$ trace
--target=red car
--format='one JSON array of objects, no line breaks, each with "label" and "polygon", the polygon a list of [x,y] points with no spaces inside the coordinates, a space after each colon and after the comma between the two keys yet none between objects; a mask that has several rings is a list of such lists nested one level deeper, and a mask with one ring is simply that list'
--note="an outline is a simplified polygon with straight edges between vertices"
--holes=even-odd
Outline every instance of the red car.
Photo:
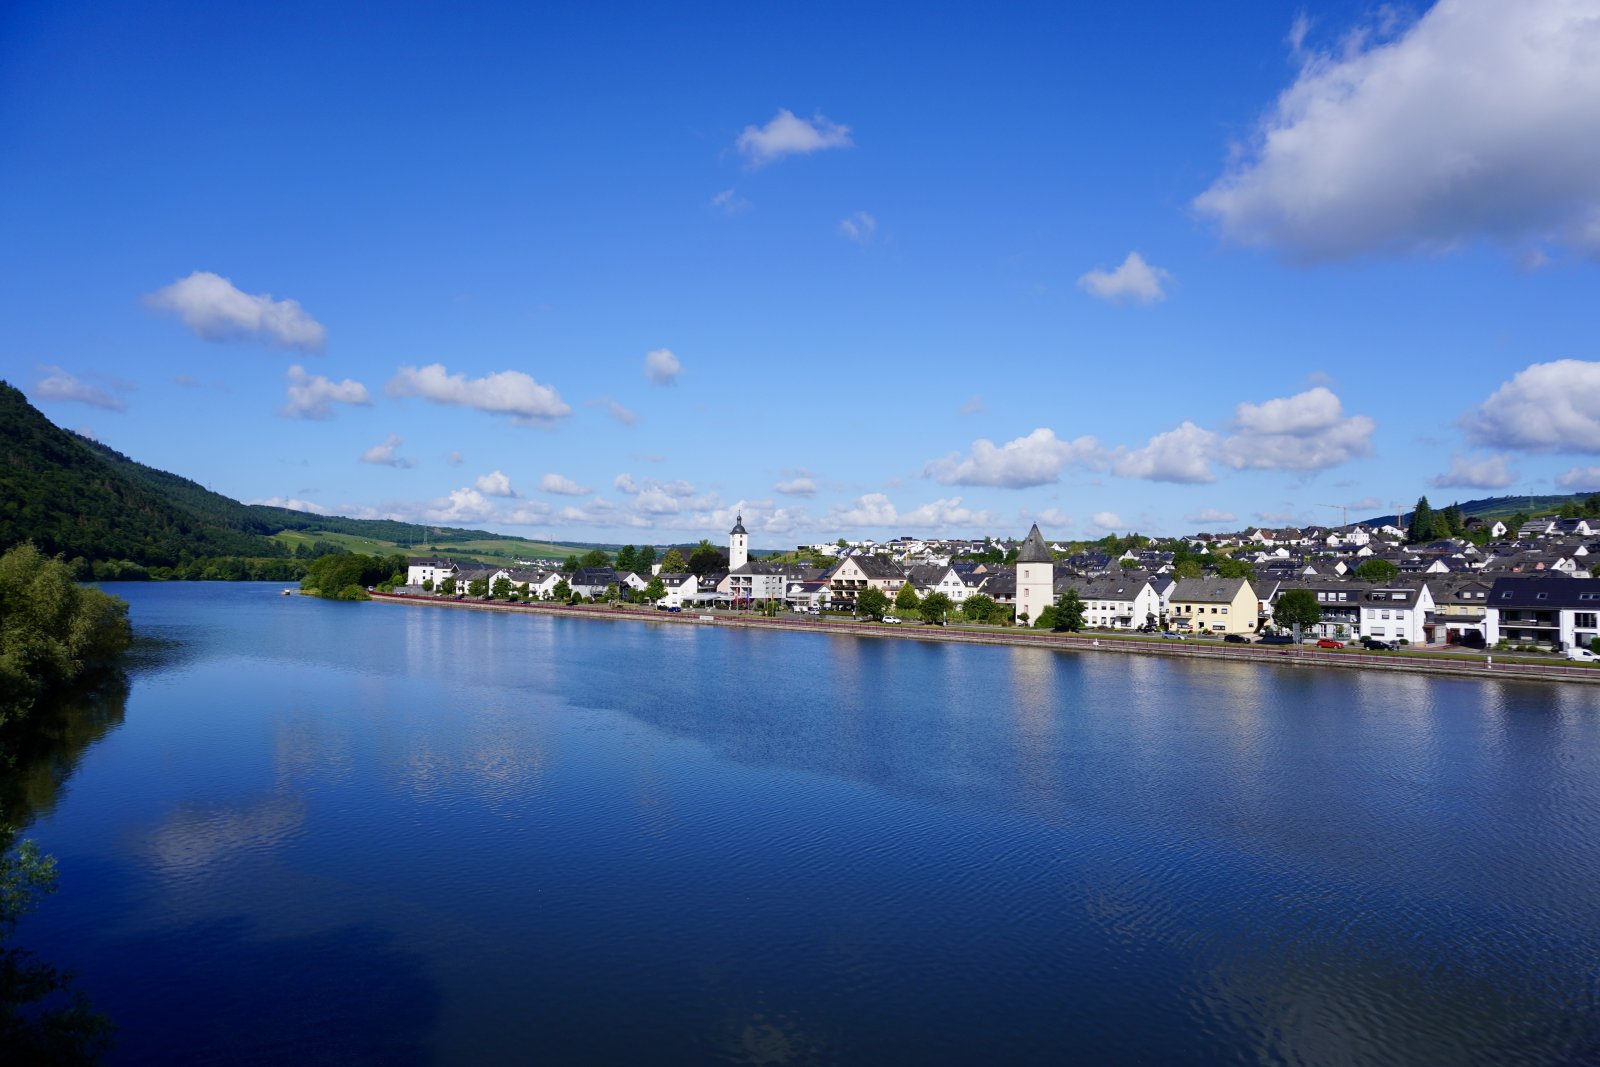
[{"label": "red car", "polygon": [[1336,649],[1343,649],[1345,646],[1343,642],[1329,638],[1318,639],[1317,644],[1317,648]]}]

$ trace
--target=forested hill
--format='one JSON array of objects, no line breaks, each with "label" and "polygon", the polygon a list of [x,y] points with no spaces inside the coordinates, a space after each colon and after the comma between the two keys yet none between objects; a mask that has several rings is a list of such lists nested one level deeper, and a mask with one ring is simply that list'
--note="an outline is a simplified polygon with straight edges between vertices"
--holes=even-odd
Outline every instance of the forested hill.
[{"label": "forested hill", "polygon": [[286,509],[243,504],[182,477],[148,467],[98,443],[54,425],[11,385],[0,381],[0,550],[30,539],[44,553],[88,560],[128,560],[147,566],[169,566],[205,556],[284,557],[290,550],[271,535],[283,530],[323,530],[403,543],[416,543],[428,538],[489,538],[502,536],[480,531],[418,526],[386,520],[363,520],[318,516]]}]

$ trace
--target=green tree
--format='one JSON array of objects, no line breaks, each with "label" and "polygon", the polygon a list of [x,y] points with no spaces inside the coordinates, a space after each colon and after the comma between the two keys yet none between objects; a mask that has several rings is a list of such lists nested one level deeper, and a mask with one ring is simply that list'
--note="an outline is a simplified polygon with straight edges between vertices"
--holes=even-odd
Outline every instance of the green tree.
[{"label": "green tree", "polygon": [[687,567],[688,571],[699,577],[722,569],[726,562],[721,552],[712,546],[709,541],[702,539],[689,558]]},{"label": "green tree", "polygon": [[870,587],[861,591],[856,600],[856,608],[859,613],[877,621],[881,621],[888,611],[890,606],[889,598],[882,590],[875,587]]},{"label": "green tree", "polygon": [[494,599],[506,600],[511,598],[512,594],[512,586],[509,578],[503,575],[495,579],[491,590],[491,594]]},{"label": "green tree", "polygon": [[1322,611],[1313,592],[1307,589],[1291,589],[1281,594],[1277,599],[1273,612],[1273,621],[1280,628],[1289,629],[1298,624],[1303,631],[1319,622],[1322,616]]},{"label": "green tree", "polygon": [[666,590],[664,585],[659,577],[652,577],[644,591],[644,597],[653,603],[658,601],[666,596]]},{"label": "green tree", "polygon": [[898,611],[907,612],[914,612],[919,608],[920,600],[911,583],[907,582],[899,588],[894,601],[894,606]]},{"label": "green tree", "polygon": [[488,594],[488,583],[486,578],[475,578],[470,580],[467,591],[468,595],[475,598],[485,598]]},{"label": "green tree", "polygon": [[972,622],[982,622],[987,620],[991,611],[997,603],[992,598],[985,594],[979,593],[965,599],[961,606],[961,612],[965,619]]},{"label": "green tree", "polygon": [[1453,503],[1439,513],[1439,536],[1459,536],[1465,532],[1465,519],[1458,503]]},{"label": "green tree", "polygon": [[1369,581],[1387,581],[1399,573],[1399,568],[1390,561],[1376,557],[1372,557],[1365,560],[1353,570],[1353,576],[1359,579]]},{"label": "green tree", "polygon": [[1173,572],[1174,576],[1181,579],[1186,578],[1200,578],[1203,573],[1203,567],[1199,561],[1191,557],[1191,558],[1175,560]]},{"label": "green tree", "polygon": [[605,586],[602,596],[607,603],[616,601],[619,597],[619,587],[617,583],[610,583]]},{"label": "green tree", "polygon": [[579,558],[574,554],[569,554],[563,563],[561,569],[565,573],[570,574],[574,572],[579,568],[580,564]]},{"label": "green tree", "polygon": [[432,578],[425,578],[422,584],[422,589],[426,592],[431,592],[434,588],[434,582]]},{"label": "green tree", "polygon": [[688,565],[678,548],[670,548],[662,559],[662,573],[679,574],[688,572]]},{"label": "green tree", "polygon": [[651,572],[656,559],[656,549],[652,546],[646,545],[638,548],[635,554],[636,569],[642,576]]},{"label": "green tree", "polygon": [[1055,600],[1053,628],[1058,631],[1079,632],[1083,628],[1085,616],[1085,606],[1077,590],[1070,588]]},{"label": "green tree", "polygon": [[1436,517],[1425,495],[1418,499],[1408,524],[1407,539],[1408,543],[1419,543],[1436,539]]},{"label": "green tree", "polygon": [[46,557],[30,543],[22,543],[0,555],[0,723],[26,714],[38,698],[93,672],[112,667],[131,641],[126,602],[94,588],[76,584],[69,566],[59,558]]},{"label": "green tree", "polygon": [[438,586],[438,590],[441,596],[454,596],[456,592],[457,582],[453,576],[447,576],[441,580]]},{"label": "green tree", "polygon": [[944,593],[936,591],[922,599],[918,609],[926,623],[934,625],[943,625],[947,617],[953,609],[953,605],[949,597]]},{"label": "green tree", "polygon": [[1215,565],[1218,576],[1224,578],[1238,578],[1255,579],[1255,572],[1253,564],[1248,561],[1235,559],[1230,557],[1222,557],[1217,559]]},{"label": "green tree", "polygon": [[619,572],[630,572],[636,570],[638,565],[636,557],[636,547],[630,544],[622,547],[617,554],[614,565],[615,569]]},{"label": "green tree", "polygon": [[584,554],[579,560],[579,566],[583,568],[603,568],[611,565],[611,557],[601,549],[595,548]]},{"label": "green tree", "polygon": [[1140,564],[1138,560],[1125,558],[1118,561],[1119,567],[1126,571],[1131,571],[1139,568]]},{"label": "green tree", "polygon": [[558,601],[569,601],[572,596],[572,590],[567,580],[563,578],[557,581],[552,590],[552,598]]}]

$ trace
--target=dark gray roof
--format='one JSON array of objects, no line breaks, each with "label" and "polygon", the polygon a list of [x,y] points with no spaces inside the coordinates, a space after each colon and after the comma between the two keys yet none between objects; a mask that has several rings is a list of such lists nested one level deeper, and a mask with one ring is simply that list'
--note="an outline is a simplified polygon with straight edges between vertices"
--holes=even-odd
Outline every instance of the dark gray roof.
[{"label": "dark gray roof", "polygon": [[731,535],[745,535],[747,532],[742,524],[742,514],[736,515],[736,524],[730,532]]},{"label": "dark gray roof", "polygon": [[1052,563],[1053,559],[1048,546],[1035,522],[1020,547],[1016,559],[1016,563]]}]

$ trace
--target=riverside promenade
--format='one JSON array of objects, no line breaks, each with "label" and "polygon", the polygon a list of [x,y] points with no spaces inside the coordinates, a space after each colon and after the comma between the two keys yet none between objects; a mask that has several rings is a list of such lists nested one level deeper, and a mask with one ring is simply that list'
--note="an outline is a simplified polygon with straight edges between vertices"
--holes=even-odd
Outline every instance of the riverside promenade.
[{"label": "riverside promenade", "polygon": [[1294,667],[1321,667],[1458,676],[1471,678],[1600,684],[1600,668],[1589,666],[1470,657],[1441,652],[1418,654],[1316,649],[1310,646],[1275,646],[1216,644],[1128,635],[1059,633],[1015,628],[911,624],[889,625],[868,621],[782,615],[771,617],[685,608],[680,614],[636,606],[570,605],[539,602],[509,603],[373,592],[371,601],[411,606],[553,615],[609,621],[625,621],[694,626],[727,626],[790,632],[804,632],[879,638],[1049,649],[1112,654],[1155,655],[1180,658],[1242,661]]}]

